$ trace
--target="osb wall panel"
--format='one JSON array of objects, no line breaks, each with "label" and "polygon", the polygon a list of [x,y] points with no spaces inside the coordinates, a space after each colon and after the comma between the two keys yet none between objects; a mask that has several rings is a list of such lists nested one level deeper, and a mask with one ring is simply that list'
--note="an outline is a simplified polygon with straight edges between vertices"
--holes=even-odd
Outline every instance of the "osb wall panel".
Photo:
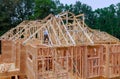
[{"label": "osb wall panel", "polygon": [[1,56],[2,50],[2,43],[0,39],[0,63],[2,60]]},{"label": "osb wall panel", "polygon": [[26,47],[20,43],[20,69],[21,73],[25,74],[26,68]]},{"label": "osb wall panel", "polygon": [[0,77],[0,79],[11,79],[11,77]]},{"label": "osb wall panel", "polygon": [[2,52],[1,49],[2,44],[0,39],[0,56]]},{"label": "osb wall panel", "polygon": [[0,63],[2,63],[2,56],[0,54]]},{"label": "osb wall panel", "polygon": [[1,56],[2,60],[1,62],[8,63],[15,62],[14,58],[15,60],[15,55],[14,57],[15,53],[14,51],[13,53],[13,48],[14,50],[13,45],[15,44],[11,41],[7,40],[2,40],[2,52]]},{"label": "osb wall panel", "polygon": [[20,63],[21,51],[20,47],[21,47],[20,43],[18,42],[16,42],[14,46],[15,49],[14,50],[16,58],[15,60],[16,60],[15,64],[16,68],[19,68],[20,70]]},{"label": "osb wall panel", "polygon": [[[17,43],[14,41],[14,42],[9,40],[2,40],[2,54],[1,57],[2,59],[1,60],[3,61],[1,63],[5,64],[4,63],[8,63],[9,64],[9,63],[14,63],[15,64],[15,69],[20,69],[20,52],[17,51],[20,50],[19,47],[18,43]],[[7,73],[1,73],[0,75],[5,76],[7,75],[7,76],[10,75],[11,76],[11,75],[17,75],[20,74],[19,71],[10,71],[9,73],[7,72]],[[11,68],[11,70],[14,70],[14,68],[13,69]],[[5,68],[4,66],[3,68]],[[11,67],[11,66],[10,66]]]},{"label": "osb wall panel", "polygon": [[27,46],[26,47],[26,63],[25,61],[26,67],[26,71],[25,71],[28,78],[29,79],[38,79],[36,78],[37,76],[36,77],[37,65],[36,67],[37,63],[36,65],[37,60],[36,57],[37,53],[37,49],[29,45]]}]

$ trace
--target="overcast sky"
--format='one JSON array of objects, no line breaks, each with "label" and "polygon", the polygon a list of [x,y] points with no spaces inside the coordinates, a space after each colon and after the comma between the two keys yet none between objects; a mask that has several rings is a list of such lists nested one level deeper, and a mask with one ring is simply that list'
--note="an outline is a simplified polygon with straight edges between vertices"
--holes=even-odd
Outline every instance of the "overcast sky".
[{"label": "overcast sky", "polygon": [[94,10],[98,8],[108,7],[108,6],[112,4],[116,4],[120,2],[120,0],[60,0],[61,3],[66,4],[75,4],[76,1],[79,1],[83,3],[87,4],[92,7],[93,11]]}]

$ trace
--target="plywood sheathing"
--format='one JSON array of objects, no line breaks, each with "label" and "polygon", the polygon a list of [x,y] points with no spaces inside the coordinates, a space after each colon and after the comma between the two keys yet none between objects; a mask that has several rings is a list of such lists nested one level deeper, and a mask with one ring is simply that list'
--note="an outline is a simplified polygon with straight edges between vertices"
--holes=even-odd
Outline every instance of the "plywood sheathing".
[{"label": "plywood sheathing", "polygon": [[[13,49],[14,42],[7,40],[2,40],[2,48],[1,52],[2,50],[1,61],[3,63],[12,63],[16,61],[14,61],[15,57],[14,54],[15,56],[15,52],[13,52],[14,48]],[[5,59],[4,60],[4,58],[5,58]]]},{"label": "plywood sheathing", "polygon": [[10,76],[19,74],[20,71],[19,70],[20,66],[19,68],[20,64],[20,56],[19,58],[20,55],[19,54],[21,53],[16,51],[17,46],[15,45],[16,43],[10,40],[2,40],[2,51],[1,49],[2,52],[0,60],[0,76]]},{"label": "plywood sheathing", "polygon": [[0,79],[11,79],[11,77],[0,77]]},{"label": "plywood sheathing", "polygon": [[36,73],[37,75],[37,68],[36,64],[37,66],[37,60],[36,59],[37,55],[36,57],[37,49],[28,45],[26,48],[26,63],[25,61],[26,66],[26,70],[25,71],[26,75],[30,75],[28,77],[28,79],[38,79],[35,77],[37,77]]},{"label": "plywood sheathing", "polygon": [[21,73],[23,73],[24,74],[26,70],[26,47],[20,44],[20,54],[21,52],[20,57],[20,69]]}]

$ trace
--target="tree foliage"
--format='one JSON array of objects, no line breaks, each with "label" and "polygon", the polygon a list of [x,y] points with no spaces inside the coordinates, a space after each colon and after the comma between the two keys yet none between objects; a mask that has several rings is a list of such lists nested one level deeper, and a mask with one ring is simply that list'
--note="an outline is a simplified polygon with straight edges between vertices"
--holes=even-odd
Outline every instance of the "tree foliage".
[{"label": "tree foliage", "polygon": [[13,14],[13,12],[15,8],[15,6],[16,6],[19,1],[15,0],[15,2],[16,4],[14,4],[13,5],[14,1],[2,0],[0,2],[0,34],[3,33],[12,27],[12,23],[11,18]]},{"label": "tree foliage", "polygon": [[91,7],[86,4],[84,4],[79,1],[78,1],[74,4],[69,4],[71,5],[65,4],[65,5],[59,2],[61,1],[57,0],[0,0],[0,35],[1,35],[5,32],[11,28],[15,26],[22,21],[25,20],[30,19],[28,20],[42,19],[52,13],[53,14],[55,15],[61,12],[68,11],[72,12],[77,15],[77,14],[84,13],[85,15],[85,21],[89,27],[90,26],[92,28],[102,30],[100,31],[105,31],[119,38],[120,38],[120,3],[116,4],[117,5],[112,4],[109,6],[104,8],[98,9],[97,8],[94,12]]},{"label": "tree foliage", "polygon": [[35,4],[34,13],[34,17],[33,15],[34,19],[41,19],[47,16],[48,15],[50,14],[48,13],[54,13],[54,9],[56,8],[55,2],[51,0],[35,0]]},{"label": "tree foliage", "polygon": [[119,9],[119,2],[117,5],[113,5],[113,4],[108,7],[100,9],[95,10],[94,13],[95,22],[94,23],[94,28],[100,29],[100,30],[108,32],[108,33],[112,34],[112,35],[117,37],[120,38],[120,24],[119,26],[120,22],[120,16],[119,18],[120,14],[119,16],[120,7]]},{"label": "tree foliage", "polygon": [[26,19],[29,19],[30,14],[32,14],[32,5],[31,4],[33,3],[32,0],[0,0],[0,35],[2,35],[4,33],[8,30],[16,26],[17,24]]}]

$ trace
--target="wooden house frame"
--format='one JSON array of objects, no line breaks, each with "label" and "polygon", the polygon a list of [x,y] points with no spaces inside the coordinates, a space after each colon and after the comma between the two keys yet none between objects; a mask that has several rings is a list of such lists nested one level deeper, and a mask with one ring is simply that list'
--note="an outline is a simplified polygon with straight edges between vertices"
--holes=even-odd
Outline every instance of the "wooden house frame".
[{"label": "wooden house frame", "polygon": [[[82,14],[76,15],[70,12],[63,12],[55,16],[51,14],[42,20],[30,21],[24,21],[14,28],[13,28],[0,37],[1,44],[1,48],[0,63],[0,79],[78,79],[99,78],[112,78],[119,77],[120,75],[120,65],[119,61],[120,51],[120,43],[119,39],[116,38],[105,32],[102,32],[98,30],[94,29],[92,29],[86,25],[84,21],[85,19],[84,14]],[[44,31],[47,30],[48,32],[48,38],[50,39],[44,40]]]}]

